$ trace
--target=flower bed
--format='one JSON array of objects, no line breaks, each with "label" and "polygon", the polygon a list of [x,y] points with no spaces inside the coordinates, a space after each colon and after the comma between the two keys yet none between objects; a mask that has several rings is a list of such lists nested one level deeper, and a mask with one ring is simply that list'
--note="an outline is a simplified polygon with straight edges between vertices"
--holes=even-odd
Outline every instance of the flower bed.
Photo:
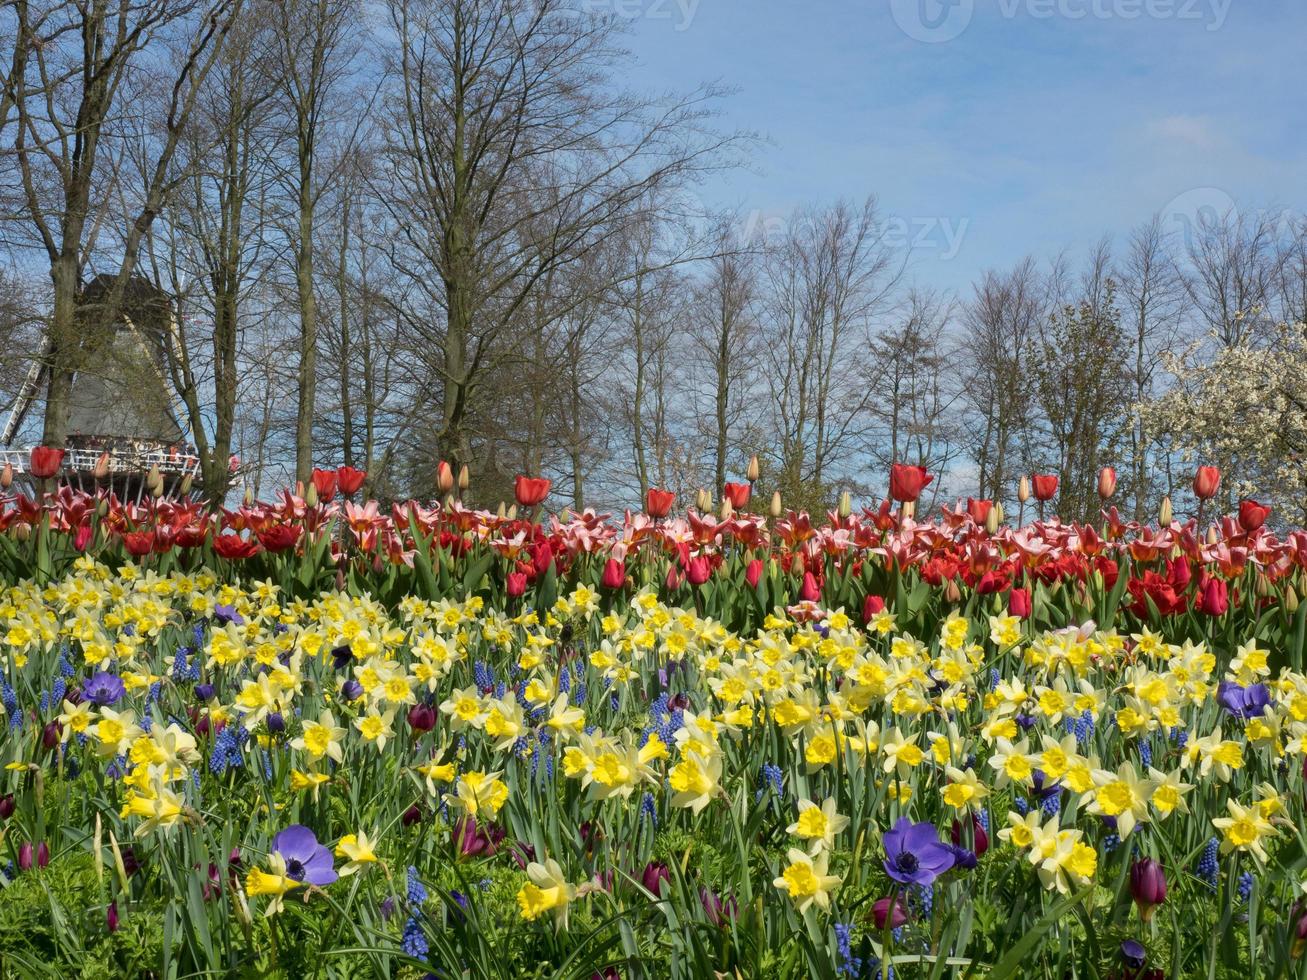
[{"label": "flower bed", "polygon": [[1208,537],[1192,524],[1141,529],[1108,513],[1101,529],[1049,522],[987,530],[965,506],[923,525],[885,508],[855,516],[628,517],[618,524],[589,513],[542,525],[469,510],[282,499],[209,518],[187,505],[124,506],[67,493],[40,504],[17,499],[4,510],[3,687],[0,960],[33,977],[303,971],[324,975],[653,976],[895,976],[1270,976],[1292,971],[1303,941],[1304,793],[1307,711],[1300,590],[1307,534],[1271,535],[1261,520],[1228,518]]}]

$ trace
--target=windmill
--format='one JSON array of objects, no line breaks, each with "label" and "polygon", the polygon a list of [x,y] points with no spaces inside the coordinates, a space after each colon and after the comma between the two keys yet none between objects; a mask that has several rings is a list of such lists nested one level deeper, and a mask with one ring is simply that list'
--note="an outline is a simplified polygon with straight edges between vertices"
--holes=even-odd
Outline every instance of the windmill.
[{"label": "windmill", "polygon": [[[106,317],[102,302],[114,283],[111,276],[96,276],[82,289],[77,316],[80,330],[79,369],[73,378],[61,481],[84,490],[111,489],[122,499],[139,499],[148,492],[146,476],[155,468],[162,477],[165,495],[198,495],[199,461],[167,373],[167,351],[177,329],[173,299],[145,277],[133,276],[127,283],[117,317]],[[30,368],[0,436],[0,460],[11,464],[16,475],[26,473],[31,450],[10,448],[48,376],[49,338]]]}]

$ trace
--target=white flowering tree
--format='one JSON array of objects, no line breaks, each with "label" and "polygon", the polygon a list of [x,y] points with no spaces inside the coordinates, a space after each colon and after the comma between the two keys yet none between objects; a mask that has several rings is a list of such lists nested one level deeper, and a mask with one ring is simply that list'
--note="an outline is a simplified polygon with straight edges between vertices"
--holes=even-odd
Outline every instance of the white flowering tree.
[{"label": "white flowering tree", "polygon": [[[1230,346],[1220,347],[1214,356],[1204,357],[1201,343],[1180,354],[1163,354],[1163,362],[1176,381],[1160,398],[1138,405],[1145,426],[1192,471],[1192,464],[1211,463],[1221,466],[1223,474],[1222,494],[1227,505],[1244,496],[1272,503],[1280,520],[1298,522],[1307,517],[1307,324],[1273,326],[1256,339],[1246,338]],[[1187,474],[1174,473],[1177,488],[1187,484]]]}]

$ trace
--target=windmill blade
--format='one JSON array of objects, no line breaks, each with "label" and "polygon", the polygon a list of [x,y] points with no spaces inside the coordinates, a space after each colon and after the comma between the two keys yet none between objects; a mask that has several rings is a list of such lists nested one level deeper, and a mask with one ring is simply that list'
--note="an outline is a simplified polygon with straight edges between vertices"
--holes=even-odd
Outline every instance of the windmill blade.
[{"label": "windmill blade", "polygon": [[7,447],[11,445],[13,440],[36,398],[41,378],[45,372],[45,366],[50,350],[51,341],[48,335],[43,338],[40,351],[31,365],[17,396],[3,431],[0,435],[0,443]]}]

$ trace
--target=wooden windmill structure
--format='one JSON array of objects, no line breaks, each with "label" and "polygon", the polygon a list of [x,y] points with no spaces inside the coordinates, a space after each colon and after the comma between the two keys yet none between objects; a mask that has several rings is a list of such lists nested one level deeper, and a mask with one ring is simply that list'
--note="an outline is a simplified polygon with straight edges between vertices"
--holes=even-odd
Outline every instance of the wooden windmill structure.
[{"label": "wooden windmill structure", "polygon": [[[134,276],[128,281],[117,317],[106,316],[102,303],[113,284],[112,276],[96,276],[82,289],[78,313],[81,349],[71,391],[67,442],[60,480],[82,490],[111,489],[123,500],[140,499],[148,493],[147,476],[154,469],[161,475],[165,495],[199,495],[199,460],[168,376],[167,355],[176,328],[174,299],[145,277]],[[31,450],[10,448],[44,385],[48,382],[48,337],[39,356],[31,367],[0,436],[1,456],[19,475],[26,472]]]}]

